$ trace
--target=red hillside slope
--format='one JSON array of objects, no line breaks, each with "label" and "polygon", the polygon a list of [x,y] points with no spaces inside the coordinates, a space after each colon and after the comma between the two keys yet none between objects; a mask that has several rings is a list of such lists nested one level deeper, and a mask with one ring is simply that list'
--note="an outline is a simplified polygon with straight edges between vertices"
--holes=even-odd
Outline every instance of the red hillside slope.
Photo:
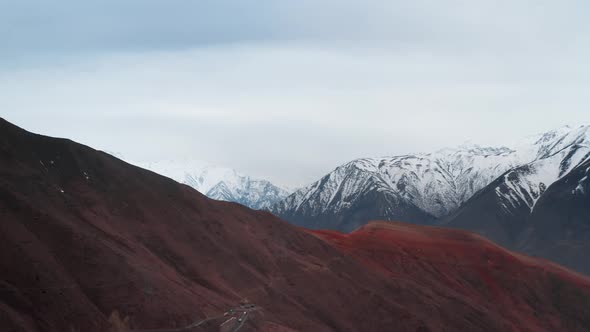
[{"label": "red hillside slope", "polygon": [[[489,314],[496,315],[496,321],[501,323],[498,330],[509,331],[520,330],[535,331],[548,330],[560,331],[585,330],[590,319],[585,308],[590,302],[589,294],[590,286],[589,279],[550,262],[514,253],[496,245],[481,236],[464,231],[389,222],[373,222],[350,234],[331,231],[312,231],[319,237],[326,240],[345,254],[353,257],[370,269],[381,273],[405,287],[404,297],[410,299],[421,294],[433,298],[441,294],[450,307],[453,302],[464,304],[453,308],[454,316],[475,319],[466,309],[476,307]],[[429,321],[437,329],[444,330],[444,312],[434,309],[442,303],[432,302],[433,308]],[[566,323],[562,320],[565,315],[574,321]]]},{"label": "red hillside slope", "polygon": [[[108,319],[114,311],[127,318],[131,329],[172,328],[200,323],[193,331],[466,331],[590,331],[590,281],[551,264],[513,255],[485,241],[460,232],[396,226],[379,231],[368,227],[350,236],[333,233],[314,233],[289,225],[268,213],[251,210],[236,204],[213,201],[188,187],[72,141],[33,135],[0,119],[0,331],[36,332],[109,331]],[[247,300],[254,306],[228,311]]]}]

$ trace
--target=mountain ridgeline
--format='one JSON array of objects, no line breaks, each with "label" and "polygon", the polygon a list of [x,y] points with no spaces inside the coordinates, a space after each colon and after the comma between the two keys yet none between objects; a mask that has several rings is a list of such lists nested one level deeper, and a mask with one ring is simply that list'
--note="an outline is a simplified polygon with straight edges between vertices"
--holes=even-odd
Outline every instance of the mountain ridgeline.
[{"label": "mountain ridgeline", "polygon": [[[590,273],[590,264],[567,253],[583,252],[589,242],[585,236],[577,237],[568,244],[563,234],[583,233],[590,221],[584,218],[583,206],[590,206],[588,192],[583,190],[585,166],[590,158],[590,125],[575,127],[564,127],[526,139],[510,148],[502,147],[497,148],[466,145],[430,153],[392,157],[358,159],[341,166],[311,185],[296,191],[272,207],[271,211],[295,224],[315,229],[329,229],[350,232],[373,220],[396,220],[418,224],[437,225],[472,230],[508,247],[554,259],[580,271]],[[536,219],[547,219],[539,212],[554,204],[554,226],[563,225],[569,217],[579,221],[554,234],[552,241],[561,243],[566,250],[559,254],[559,246],[541,250],[543,243],[535,239]],[[579,209],[559,211],[557,207],[566,208],[545,196],[549,193],[563,201],[574,201],[581,205]],[[580,183],[580,190],[568,188],[559,195],[555,193],[565,181]]]},{"label": "mountain ridgeline", "polygon": [[372,219],[389,220],[402,220],[420,224],[432,224],[437,219],[453,211],[476,192],[484,187],[499,175],[519,163],[518,157],[513,150],[505,148],[496,149],[473,146],[464,146],[457,149],[448,149],[429,154],[412,155],[384,158],[369,158],[356,160],[339,167],[312,185],[297,191],[273,207],[272,211],[278,215],[301,226],[319,229],[325,228],[343,231],[352,231]]},{"label": "mountain ridgeline", "polygon": [[[212,200],[188,186],[72,141],[32,134],[0,119],[0,330],[24,332],[187,331],[410,331],[564,331],[581,332],[590,330],[590,279],[550,262],[513,253],[477,235],[464,231],[389,222],[370,223],[350,234],[328,231],[312,231],[286,223],[268,212],[252,210],[238,204]],[[546,190],[549,200],[554,201],[570,190],[580,194],[588,192],[587,169],[579,168]],[[584,201],[562,201],[568,209],[588,212]],[[551,233],[553,229],[541,227],[535,230],[541,235]],[[565,224],[573,226],[585,220],[572,218]],[[546,216],[550,217],[555,206],[547,206]],[[545,206],[543,196],[536,206]],[[574,236],[565,230],[564,238]]]}]

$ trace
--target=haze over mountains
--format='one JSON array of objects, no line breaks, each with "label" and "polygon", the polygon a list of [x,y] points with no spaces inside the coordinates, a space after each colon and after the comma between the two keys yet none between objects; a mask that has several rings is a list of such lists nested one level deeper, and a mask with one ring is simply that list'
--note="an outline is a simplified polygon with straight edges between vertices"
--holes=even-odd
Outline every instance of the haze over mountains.
[{"label": "haze over mountains", "polygon": [[225,167],[214,166],[198,160],[192,159],[185,159],[183,160],[163,160],[155,162],[139,162],[128,160],[130,163],[168,177],[180,183],[186,184],[190,186],[209,197],[218,200],[236,202],[254,209],[267,209],[277,202],[289,195],[288,189],[278,186],[266,180],[254,178],[240,173],[233,169]]},{"label": "haze over mountains", "polygon": [[[189,187],[72,141],[31,134],[0,119],[0,327],[19,332],[61,332],[68,331],[105,332],[116,317],[122,317],[125,324],[135,329],[176,329],[207,319],[206,323],[195,327],[194,331],[217,331],[223,326],[242,331],[549,331],[586,331],[590,329],[590,280],[550,262],[513,253],[469,232],[396,223],[372,223],[351,234],[328,231],[312,231],[291,225],[264,211],[255,211],[237,204],[212,200]],[[242,315],[242,322],[227,316],[242,302],[248,302],[252,309]]]},{"label": "haze over mountains", "polygon": [[[274,184],[268,181],[244,175],[231,168],[215,166],[195,159],[163,160],[152,162],[139,162],[127,160],[133,164],[153,171],[195,188],[213,199],[236,202],[255,209],[267,209],[297,224],[313,228],[324,228],[351,231],[371,219],[402,220],[422,224],[430,224],[454,212],[477,192],[485,187],[509,170],[522,173],[524,169],[529,169],[527,179],[519,179],[522,183],[505,183],[511,190],[501,190],[514,198],[505,197],[505,204],[514,205],[514,200],[523,199],[531,209],[542,192],[549,185],[564,175],[570,166],[579,164],[586,151],[583,145],[588,143],[588,126],[572,127],[566,126],[555,130],[528,138],[510,147],[486,147],[475,144],[466,144],[429,153],[378,158],[361,158],[340,166],[317,182],[295,191]],[[567,156],[567,148],[582,147]]]}]

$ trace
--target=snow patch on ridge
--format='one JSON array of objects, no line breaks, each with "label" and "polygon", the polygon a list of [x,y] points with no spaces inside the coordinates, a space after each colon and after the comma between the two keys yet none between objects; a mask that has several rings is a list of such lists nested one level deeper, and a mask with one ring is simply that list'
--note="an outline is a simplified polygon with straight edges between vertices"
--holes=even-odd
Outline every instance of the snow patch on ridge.
[{"label": "snow patch on ridge", "polygon": [[582,177],[578,183],[577,187],[575,188],[574,193],[586,194],[585,189],[585,184],[588,180],[589,179],[590,167],[588,167],[585,172],[586,175],[583,178]]}]

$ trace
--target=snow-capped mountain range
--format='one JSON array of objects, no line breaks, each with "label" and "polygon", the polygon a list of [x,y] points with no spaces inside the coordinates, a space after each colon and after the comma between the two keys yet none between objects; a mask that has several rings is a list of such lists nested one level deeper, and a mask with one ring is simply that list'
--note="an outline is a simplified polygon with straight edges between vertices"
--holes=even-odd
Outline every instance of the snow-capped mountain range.
[{"label": "snow-capped mountain range", "polygon": [[267,180],[257,179],[240,173],[233,169],[224,167],[214,166],[201,161],[186,159],[184,160],[165,160],[153,162],[143,162],[127,161],[130,163],[168,177],[176,181],[190,186],[209,197],[214,199],[239,203],[254,209],[267,209],[271,206],[287,196],[289,193],[288,189],[275,185]]},{"label": "snow-capped mountain range", "polygon": [[500,184],[496,189],[496,193],[502,200],[503,207],[508,211],[517,204],[523,203],[527,205],[531,212],[539,198],[549,186],[567,174],[590,157],[590,126],[582,126],[575,128],[567,126],[543,134],[534,140],[531,145],[524,145],[522,149],[524,155],[533,156],[531,161],[513,169],[502,176]]},{"label": "snow-capped mountain range", "polygon": [[372,219],[401,220],[418,223],[431,223],[454,212],[475,194],[503,175],[507,189],[498,189],[497,193],[505,200],[504,204],[509,207],[516,200],[524,200],[531,209],[544,190],[576,166],[588,158],[590,138],[590,125],[575,127],[568,126],[526,139],[512,147],[484,147],[476,145],[464,145],[431,153],[378,158],[365,158],[352,161],[339,167],[308,187],[300,189],[272,207],[273,212],[297,224],[313,228],[331,228],[349,232]]}]

